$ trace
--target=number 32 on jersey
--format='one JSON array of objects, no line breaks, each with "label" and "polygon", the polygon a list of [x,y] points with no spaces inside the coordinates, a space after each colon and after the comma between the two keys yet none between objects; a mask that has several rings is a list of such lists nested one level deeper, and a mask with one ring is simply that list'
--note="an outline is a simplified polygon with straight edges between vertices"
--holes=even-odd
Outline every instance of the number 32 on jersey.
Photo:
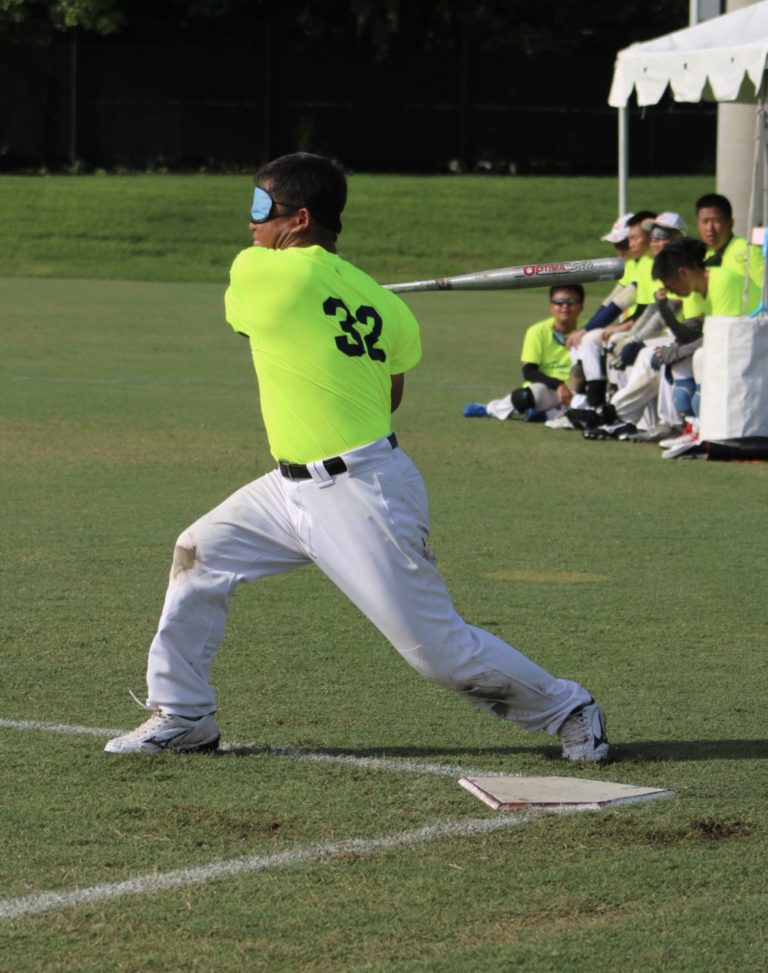
[{"label": "number 32 on jersey", "polygon": [[[373,307],[365,305],[358,307],[354,315],[340,298],[328,297],[323,304],[324,313],[328,316],[336,318],[343,333],[335,338],[336,345],[341,352],[350,357],[360,357],[367,354],[371,360],[385,362],[387,357],[385,351],[377,346],[381,334],[383,322],[381,316]],[[361,333],[358,326],[363,326],[367,332]]]}]

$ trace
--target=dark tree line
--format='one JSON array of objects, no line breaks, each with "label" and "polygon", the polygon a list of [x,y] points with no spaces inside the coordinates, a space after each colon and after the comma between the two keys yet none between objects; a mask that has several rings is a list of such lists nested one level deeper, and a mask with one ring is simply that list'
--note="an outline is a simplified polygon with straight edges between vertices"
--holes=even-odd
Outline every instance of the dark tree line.
[{"label": "dark tree line", "polygon": [[[686,26],[690,0],[579,0],[317,0],[0,0],[0,168],[203,168],[210,171],[253,165],[272,155],[299,148],[339,155],[352,167],[384,170],[601,173],[615,169],[616,119],[606,100],[617,51],[630,44]],[[674,172],[711,164],[712,121],[703,110],[670,105],[645,119],[636,111],[631,118],[633,165],[640,172]],[[670,155],[669,144],[684,143],[687,153]]]},{"label": "dark tree line", "polygon": [[98,35],[122,35],[132,39],[169,35],[193,39],[210,36],[213,29],[219,44],[253,34],[256,50],[259,33],[267,23],[280,28],[281,36],[293,35],[338,43],[358,43],[383,55],[397,49],[449,48],[460,43],[463,36],[470,35],[474,45],[491,51],[499,46],[523,54],[533,54],[615,51],[629,44],[686,26],[689,8],[688,0],[624,0],[620,5],[599,0],[584,0],[571,6],[562,0],[430,0],[285,0],[281,3],[264,0],[0,0],[0,36],[4,41],[47,42],[55,34],[74,29]]}]

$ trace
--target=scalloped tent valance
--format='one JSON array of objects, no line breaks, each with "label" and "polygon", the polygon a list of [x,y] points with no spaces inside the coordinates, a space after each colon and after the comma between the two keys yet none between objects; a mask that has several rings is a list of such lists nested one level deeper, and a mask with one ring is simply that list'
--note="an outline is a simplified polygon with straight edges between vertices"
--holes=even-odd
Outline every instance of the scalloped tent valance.
[{"label": "scalloped tent valance", "polygon": [[669,86],[675,101],[684,102],[707,101],[757,103],[766,98],[766,67],[768,60],[768,0],[755,4],[649,41],[632,45],[618,53],[608,103],[617,109],[626,106],[634,89],[639,106],[657,104]]}]

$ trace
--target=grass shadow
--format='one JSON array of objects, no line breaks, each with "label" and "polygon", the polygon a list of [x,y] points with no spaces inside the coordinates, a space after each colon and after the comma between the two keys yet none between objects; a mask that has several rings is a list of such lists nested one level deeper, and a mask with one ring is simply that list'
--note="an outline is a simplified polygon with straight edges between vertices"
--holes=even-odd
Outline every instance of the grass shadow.
[{"label": "grass shadow", "polygon": [[[514,746],[469,748],[434,748],[402,746],[372,748],[275,746],[266,743],[242,744],[236,742],[217,752],[221,756],[247,756],[269,754],[277,756],[314,757],[333,759],[389,759],[443,761],[447,758],[455,758],[463,761],[477,757],[543,756],[560,759],[559,747]],[[721,739],[717,740],[697,740],[637,741],[612,745],[609,764],[625,763],[680,762],[718,760],[768,759],[768,740]]]}]

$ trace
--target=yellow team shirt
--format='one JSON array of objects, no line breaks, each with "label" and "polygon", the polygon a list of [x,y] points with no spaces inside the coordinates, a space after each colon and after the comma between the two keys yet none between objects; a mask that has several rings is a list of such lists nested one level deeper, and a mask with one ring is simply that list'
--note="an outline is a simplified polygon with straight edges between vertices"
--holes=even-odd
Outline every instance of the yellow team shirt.
[{"label": "yellow team shirt", "polygon": [[[682,305],[682,310],[680,316],[680,320],[686,320],[691,318],[702,317],[707,313],[706,306],[706,298],[697,292],[693,291],[688,295],[677,299],[681,301]],[[669,296],[675,297],[673,294]]]},{"label": "yellow team shirt", "polygon": [[[638,262],[635,258],[627,257],[624,264],[624,273],[618,282],[617,286],[625,286],[636,285],[638,274]],[[623,320],[632,316],[636,310],[637,304],[635,303],[624,311],[620,318]]]},{"label": "yellow team shirt", "polygon": [[257,247],[242,251],[234,260],[225,297],[226,318],[233,328],[249,338],[259,387],[260,403],[272,455],[278,460],[304,464],[344,452],[388,435],[391,431],[391,376],[411,369],[422,357],[418,322],[404,302],[347,261],[319,246],[275,250]]},{"label": "yellow team shirt", "polygon": [[662,286],[659,282],[654,280],[652,275],[653,257],[649,255],[645,255],[636,261],[636,273],[635,282],[637,286],[637,304],[644,305],[649,305],[654,303],[655,299],[655,292]]},{"label": "yellow team shirt", "polygon": [[750,278],[746,306],[744,304],[745,268],[742,264],[741,272],[735,272],[723,264],[722,266],[709,268],[707,294],[703,301],[704,314],[712,316],[730,316],[737,317],[749,312],[759,305],[761,297],[761,288]]},{"label": "yellow team shirt", "polygon": [[631,317],[635,314],[638,305],[648,305],[655,302],[655,292],[661,285],[652,279],[652,273],[653,259],[648,253],[639,258],[628,258],[625,262],[625,270],[618,284],[625,286],[634,285],[636,289],[636,303],[621,315],[623,319]]},{"label": "yellow team shirt", "polygon": [[[760,288],[762,288],[765,262],[760,247],[752,244],[748,245],[745,238],[733,235],[729,241],[722,253],[722,262],[721,267],[744,276],[747,271],[747,259],[749,263],[749,272],[750,280]],[[705,259],[714,255],[715,251],[711,248],[706,251]],[[756,305],[749,310],[755,310]]]},{"label": "yellow team shirt", "polygon": [[[534,364],[545,374],[566,383],[569,378],[572,364],[570,354],[564,343],[565,335],[562,335],[563,342],[558,341],[554,327],[554,318],[551,317],[529,326],[525,333],[521,355],[521,362]],[[525,381],[524,387],[532,383]]]},{"label": "yellow team shirt", "polygon": [[624,272],[618,283],[623,286],[627,286],[636,282],[638,272],[637,268],[638,262],[635,258],[627,257],[624,264]]}]

